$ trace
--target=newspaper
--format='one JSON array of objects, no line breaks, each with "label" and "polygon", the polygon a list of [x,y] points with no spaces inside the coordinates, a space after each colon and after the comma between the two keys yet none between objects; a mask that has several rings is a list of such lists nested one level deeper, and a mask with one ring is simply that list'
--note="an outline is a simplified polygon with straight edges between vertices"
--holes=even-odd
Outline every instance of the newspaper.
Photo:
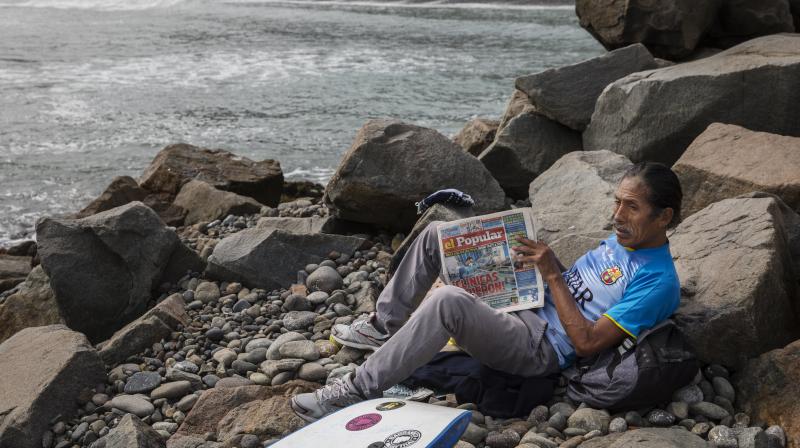
[{"label": "newspaper", "polygon": [[544,286],[541,275],[532,263],[513,262],[511,248],[522,245],[516,239],[520,236],[536,240],[536,230],[530,207],[512,210],[485,215],[439,224],[437,228],[442,261],[443,279],[445,283],[463,288],[483,301],[493,308],[508,312],[544,306]]}]

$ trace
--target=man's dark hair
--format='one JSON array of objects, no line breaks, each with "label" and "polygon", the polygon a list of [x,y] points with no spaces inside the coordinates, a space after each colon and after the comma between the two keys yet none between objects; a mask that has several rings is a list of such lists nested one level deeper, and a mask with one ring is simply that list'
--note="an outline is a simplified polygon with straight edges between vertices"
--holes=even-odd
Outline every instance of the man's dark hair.
[{"label": "man's dark hair", "polygon": [[639,162],[630,167],[624,174],[622,179],[631,178],[635,177],[640,179],[647,188],[647,200],[654,209],[654,214],[658,214],[666,208],[673,208],[673,217],[667,227],[672,227],[680,221],[680,216],[682,197],[682,189],[677,175],[667,166],[656,162]]}]

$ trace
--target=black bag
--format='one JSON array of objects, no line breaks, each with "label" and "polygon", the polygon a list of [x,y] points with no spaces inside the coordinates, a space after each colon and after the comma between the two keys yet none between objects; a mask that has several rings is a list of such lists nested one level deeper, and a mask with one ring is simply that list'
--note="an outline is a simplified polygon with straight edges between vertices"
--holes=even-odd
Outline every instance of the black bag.
[{"label": "black bag", "polygon": [[628,337],[619,346],[590,357],[580,359],[571,367],[563,372],[568,381],[567,394],[574,401],[583,402],[592,407],[617,411],[640,408],[670,401],[674,391],[690,383],[695,377],[699,368],[698,362],[685,338],[673,321],[667,320],[652,328],[641,333],[637,341]]}]

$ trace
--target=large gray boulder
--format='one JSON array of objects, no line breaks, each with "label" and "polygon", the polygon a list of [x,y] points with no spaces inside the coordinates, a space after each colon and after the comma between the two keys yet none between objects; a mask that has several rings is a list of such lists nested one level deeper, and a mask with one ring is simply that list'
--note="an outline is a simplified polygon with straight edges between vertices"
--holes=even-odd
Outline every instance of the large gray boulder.
[{"label": "large gray boulder", "polygon": [[693,141],[673,167],[673,171],[678,175],[684,195],[682,213],[687,216],[719,200],[734,197],[752,191],[768,192],[780,196],[782,200],[795,210],[800,211],[800,138],[751,131],[739,126],[716,123],[711,125]]},{"label": "large gray boulder", "polygon": [[234,193],[217,189],[205,182],[196,180],[191,180],[184,185],[174,200],[174,204],[186,210],[185,225],[190,225],[202,222],[209,222],[226,217],[231,214],[239,216],[259,213],[262,206],[259,202],[251,198]]},{"label": "large gray boulder", "polygon": [[170,296],[145,313],[144,315],[130,323],[118,331],[110,338],[97,346],[100,356],[107,365],[115,365],[123,362],[130,356],[141,352],[163,339],[168,339],[172,332],[182,326],[188,325],[189,319],[185,309],[185,303],[181,294],[176,293]]},{"label": "large gray boulder", "polygon": [[44,270],[48,276],[63,318],[69,327],[84,333],[94,342],[105,340],[118,329],[144,313],[153,289],[159,285],[173,254],[181,244],[176,234],[165,226],[154,211],[138,201],[82,219],[42,219],[37,226],[38,251]]},{"label": "large gray boulder", "polygon": [[498,182],[508,196],[517,199],[526,197],[530,182],[548,168],[565,153],[582,150],[581,137],[579,133],[536,112],[523,112],[513,118],[497,135],[493,143],[477,157]]},{"label": "large gray boulder", "polygon": [[174,144],[166,147],[159,152],[140,178],[140,186],[152,192],[162,192],[175,196],[183,185],[192,179],[204,181],[218,189],[250,197],[263,204],[274,207],[279,203],[283,184],[283,175],[279,162],[269,159],[258,162],[218,149],[205,149],[186,144]]},{"label": "large gray boulder", "polygon": [[600,241],[611,234],[613,223],[614,192],[625,171],[632,165],[626,157],[607,151],[569,152],[530,184],[530,202],[537,225],[538,237],[550,245],[563,263],[568,266],[587,251],[597,246]]},{"label": "large gray boulder", "polygon": [[800,323],[797,317],[795,280],[781,205],[776,197],[744,197],[724,200],[713,204],[685,219],[670,237],[671,249],[681,285],[681,304],[675,315],[675,320],[687,336],[701,360],[737,368],[751,358],[800,338]]},{"label": "large gray boulder", "polygon": [[727,48],[753,38],[778,33],[796,31],[793,21],[789,0],[725,0],[722,4],[716,20],[712,27],[708,30],[708,34],[704,40],[704,45],[720,48]]},{"label": "large gray boulder", "polygon": [[207,275],[222,280],[241,282],[249,286],[269,290],[285,287],[297,281],[297,267],[322,262],[332,251],[351,254],[364,243],[364,239],[355,237],[323,234],[298,234],[272,229],[261,229],[256,227],[238,232],[224,239],[217,244],[208,260]]},{"label": "large gray boulder", "polygon": [[504,208],[505,197],[498,183],[480,162],[446,137],[433,130],[393,120],[369,120],[359,131],[355,139],[326,188],[325,201],[335,216],[353,221],[383,225],[398,229],[409,229],[416,220],[415,202],[440,189],[455,188],[471,195],[475,201],[476,212],[487,213]]},{"label": "large gray boulder", "polygon": [[583,131],[589,123],[598,98],[607,85],[623,77],[635,72],[657,68],[656,62],[648,50],[641,44],[633,44],[575,64],[550,69],[537,73],[517,78],[515,82],[516,88],[526,93],[538,112],[566,126],[578,131]]},{"label": "large gray boulder", "polygon": [[663,0],[655,2],[648,0],[631,0],[627,1],[605,0],[576,0],[576,11],[581,25],[607,49],[611,50],[636,43],[642,43],[657,57],[673,60],[688,57],[696,47],[717,16],[721,0]]},{"label": "large gray boulder", "polygon": [[782,348],[770,351],[748,361],[744,366],[732,379],[737,391],[736,407],[749,415],[753,421],[764,422],[773,425],[780,425],[785,432],[789,448],[800,446],[800,379],[800,339]]},{"label": "large gray boulder", "polygon": [[755,131],[769,132],[784,135],[800,135],[800,122],[797,118],[797,105],[800,101],[800,90],[796,80],[800,78],[800,34],[781,34],[755,39],[709,57],[688,63],[632,74],[609,85],[598,99],[590,125],[583,134],[584,150],[611,149],[630,158],[634,162],[645,160],[657,161],[671,165],[677,160],[693,140],[711,124],[717,122],[739,125]]},{"label": "large gray boulder", "polygon": [[0,293],[11,289],[17,285],[23,282],[31,270],[31,257],[23,256],[15,256],[0,253]]},{"label": "large gray boulder", "polygon": [[477,157],[494,139],[500,122],[484,118],[476,118],[471,120],[453,137],[453,141],[460,146],[467,152]]},{"label": "large gray boulder", "polygon": [[133,414],[125,414],[122,418],[117,426],[112,429],[109,433],[92,444],[90,448],[166,448],[166,443],[163,437],[150,426],[146,424]]},{"label": "large gray boulder", "polygon": [[678,429],[674,428],[643,428],[621,433],[616,433],[601,437],[591,439],[581,444],[581,448],[697,448],[706,448],[710,446],[703,438],[693,433],[682,428]]},{"label": "large gray boulder", "polygon": [[64,323],[53,292],[50,287],[48,278],[41,266],[36,266],[17,290],[3,301],[0,305],[0,343],[24,328],[60,324]]},{"label": "large gray boulder", "polygon": [[77,411],[77,399],[83,388],[91,388],[107,380],[101,359],[84,335],[70,330],[61,324],[23,329],[0,345],[0,424],[0,447],[27,448],[38,448],[42,446],[42,435],[48,430],[51,420],[60,415],[67,419]]}]

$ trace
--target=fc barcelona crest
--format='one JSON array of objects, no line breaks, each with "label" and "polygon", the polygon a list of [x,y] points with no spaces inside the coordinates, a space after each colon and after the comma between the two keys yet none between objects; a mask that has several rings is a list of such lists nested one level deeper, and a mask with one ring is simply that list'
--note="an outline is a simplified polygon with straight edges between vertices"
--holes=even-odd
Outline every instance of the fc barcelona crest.
[{"label": "fc barcelona crest", "polygon": [[617,280],[623,276],[621,269],[617,266],[612,266],[614,267],[609,268],[602,272],[600,276],[602,282],[606,285],[610,285],[614,284]]}]

